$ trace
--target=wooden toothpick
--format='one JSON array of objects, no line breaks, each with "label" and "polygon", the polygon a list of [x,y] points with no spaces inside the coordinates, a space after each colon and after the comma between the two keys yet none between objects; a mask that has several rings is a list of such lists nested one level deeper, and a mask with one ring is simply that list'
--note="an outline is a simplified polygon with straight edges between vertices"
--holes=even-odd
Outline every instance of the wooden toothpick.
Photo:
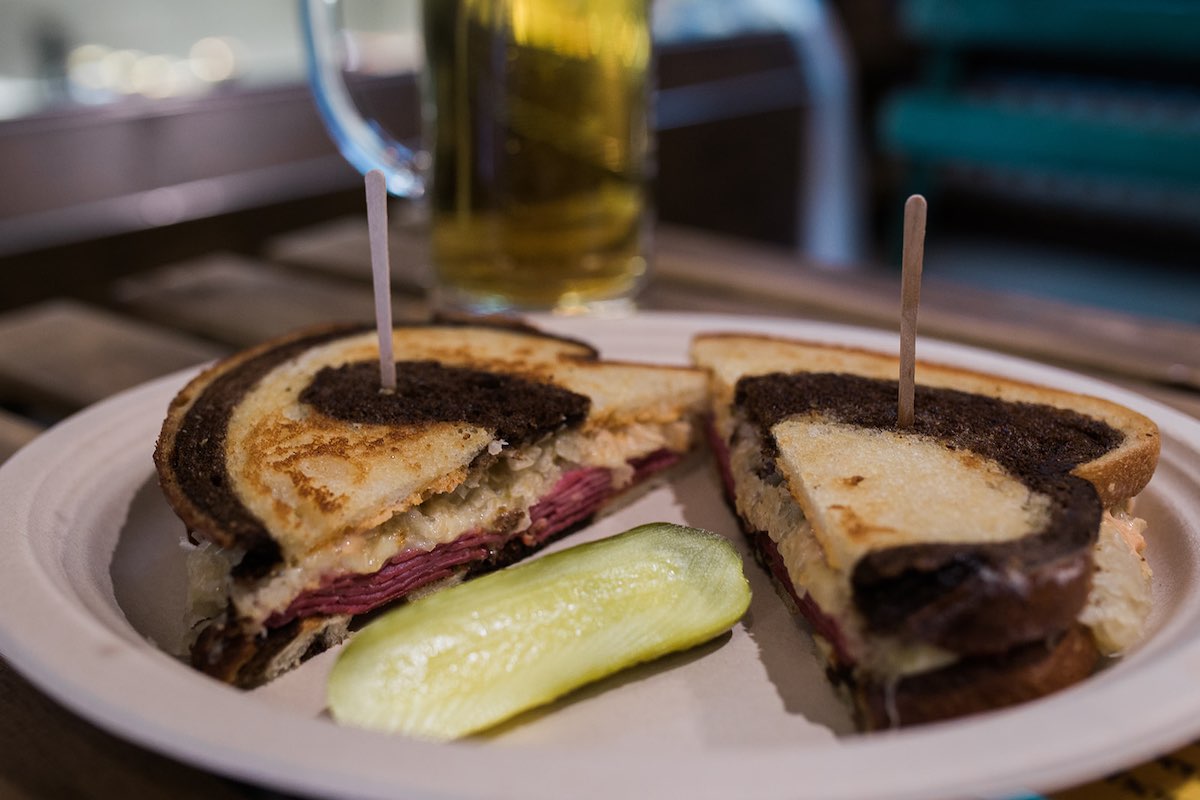
[{"label": "wooden toothpick", "polygon": [[387,199],[386,180],[382,170],[372,170],[366,174],[365,179],[369,236],[378,340],[381,388],[386,392],[394,392],[396,387],[396,369],[393,355],[391,294],[390,289],[390,267],[388,249]]},{"label": "wooden toothpick", "polygon": [[898,424],[901,429],[911,427],[914,420],[915,368],[915,343],[926,225],[927,205],[925,198],[920,195],[911,195],[905,203],[902,267],[900,345],[900,359],[898,409]]}]

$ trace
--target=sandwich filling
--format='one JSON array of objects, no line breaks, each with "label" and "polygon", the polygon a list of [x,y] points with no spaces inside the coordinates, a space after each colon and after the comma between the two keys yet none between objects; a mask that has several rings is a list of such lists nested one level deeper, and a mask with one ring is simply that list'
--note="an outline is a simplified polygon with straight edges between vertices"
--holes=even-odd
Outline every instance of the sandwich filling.
[{"label": "sandwich filling", "polygon": [[717,420],[716,446],[727,490],[762,560],[826,646],[834,669],[861,682],[884,683],[941,669],[967,659],[994,658],[1037,641],[1056,641],[1078,621],[1088,625],[1101,652],[1116,653],[1134,643],[1149,608],[1148,568],[1140,555],[1142,522],[1119,510],[1102,508],[1092,484],[1069,474],[1074,467],[1098,457],[1121,442],[1123,435],[1098,420],[1048,406],[1005,401],[948,389],[917,388],[915,426],[902,432],[895,427],[896,382],[842,374],[799,373],[745,377],[737,383],[733,408]]}]

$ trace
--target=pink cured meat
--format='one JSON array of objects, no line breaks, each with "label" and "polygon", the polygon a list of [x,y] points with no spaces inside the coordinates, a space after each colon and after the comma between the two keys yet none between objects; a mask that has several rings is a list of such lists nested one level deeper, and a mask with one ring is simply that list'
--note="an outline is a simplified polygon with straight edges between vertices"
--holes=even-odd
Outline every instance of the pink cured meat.
[{"label": "pink cured meat", "polygon": [[[481,531],[472,531],[428,551],[408,550],[397,554],[375,573],[338,575],[328,579],[320,586],[299,595],[285,611],[274,615],[267,622],[268,627],[278,627],[298,618],[321,615],[366,613],[405,596],[418,588],[449,576],[462,566],[485,561],[516,537],[526,546],[535,549],[557,534],[591,517],[613,494],[611,471],[604,468],[581,468],[565,473],[546,496],[529,510],[531,523],[526,530],[512,534]],[[637,483],[677,462],[682,456],[667,450],[661,450],[629,463],[634,467],[633,483]]]}]

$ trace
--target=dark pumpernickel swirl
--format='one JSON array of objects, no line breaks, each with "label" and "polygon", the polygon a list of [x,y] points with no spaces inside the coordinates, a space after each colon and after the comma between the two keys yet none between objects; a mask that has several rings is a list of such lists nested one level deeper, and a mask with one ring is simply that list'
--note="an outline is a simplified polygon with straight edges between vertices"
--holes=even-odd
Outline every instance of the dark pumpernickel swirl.
[{"label": "dark pumpernickel swirl", "polygon": [[[1103,422],[1070,410],[1039,404],[1007,401],[952,389],[917,386],[915,390],[915,417],[911,432],[944,442],[949,447],[968,450],[997,461],[1018,478],[1028,483],[1042,475],[1060,475],[1100,456],[1121,443],[1125,435]],[[767,432],[775,424],[791,416],[812,412],[844,424],[879,429],[896,429],[898,382],[838,373],[777,373],[743,378],[737,383],[735,404],[760,431]],[[775,447],[772,437],[763,436],[764,447]]]},{"label": "dark pumpernickel swirl", "polygon": [[588,415],[591,399],[560,387],[512,375],[425,361],[397,362],[397,386],[393,392],[381,392],[378,363],[362,362],[322,368],[298,398],[329,417],[350,422],[396,425],[415,425],[439,422],[462,422],[494,430],[496,437],[515,447],[525,445],[555,431],[581,423]]},{"label": "dark pumpernickel swirl", "polygon": [[[1038,639],[1070,626],[1084,604],[1090,584],[1091,556],[1103,509],[1093,485],[1069,473],[1077,466],[1100,457],[1123,441],[1124,435],[1103,422],[1069,410],[1039,404],[1012,402],[951,389],[916,386],[915,420],[907,432],[941,441],[947,448],[968,450],[997,462],[1030,489],[1051,499],[1048,523],[1017,540],[988,543],[940,543],[905,545],[871,551],[855,564],[851,578],[855,604],[872,631],[935,644],[960,653],[1001,652],[1017,644]],[[775,374],[742,378],[736,386],[735,406],[760,434],[766,467],[773,465],[779,448],[770,432],[776,423],[796,415],[815,414],[833,422],[876,429],[896,430],[897,382],[836,373]]]}]

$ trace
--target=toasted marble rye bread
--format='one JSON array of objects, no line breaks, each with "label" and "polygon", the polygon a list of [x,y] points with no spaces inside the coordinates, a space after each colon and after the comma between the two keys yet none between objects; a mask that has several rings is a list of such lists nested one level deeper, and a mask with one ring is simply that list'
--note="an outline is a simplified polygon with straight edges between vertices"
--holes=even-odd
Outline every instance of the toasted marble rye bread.
[{"label": "toasted marble rye bread", "polygon": [[918,364],[914,425],[897,428],[897,358],[861,350],[749,335],[713,333],[693,340],[693,361],[710,372],[714,445],[732,504],[761,562],[770,570],[784,598],[809,621],[836,680],[852,699],[862,726],[873,728],[933,721],[1022,702],[1065,687],[1091,674],[1101,654],[1117,654],[1136,641],[1150,607],[1149,569],[1141,555],[1143,522],[1129,515],[1129,501],[1148,483],[1157,461],[1160,441],[1155,423],[1135,412],[1107,401],[947,366]]},{"label": "toasted marble rye bread", "polygon": [[155,454],[161,485],[195,546],[189,562],[196,636],[189,653],[195,666],[229,683],[249,687],[270,679],[343,638],[352,619],[412,595],[514,561],[589,520],[619,494],[676,461],[694,445],[705,404],[706,376],[694,369],[601,361],[587,344],[545,334],[524,326],[475,323],[401,326],[392,331],[398,378],[395,392],[381,391],[376,333],[360,326],[304,330],[223,360],[191,381],[171,403]]}]

